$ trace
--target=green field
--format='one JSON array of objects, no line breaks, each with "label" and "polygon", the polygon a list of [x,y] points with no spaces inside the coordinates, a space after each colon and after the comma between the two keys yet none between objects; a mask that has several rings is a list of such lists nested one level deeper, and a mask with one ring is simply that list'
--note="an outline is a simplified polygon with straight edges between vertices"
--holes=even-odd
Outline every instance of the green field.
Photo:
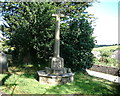
[{"label": "green field", "polygon": [[102,55],[106,55],[107,56],[103,56],[105,60],[109,61],[107,62],[101,62],[96,58],[95,57],[94,64],[101,65],[114,67],[118,67],[118,60],[113,58],[111,58],[111,56],[115,50],[118,50],[116,49],[120,50],[120,46],[104,46],[106,47],[102,47],[94,48],[93,51],[99,51]]},{"label": "green field", "polygon": [[120,48],[120,46],[104,46],[106,47],[102,47],[94,48],[93,51],[107,51],[114,50],[118,48]]},{"label": "green field", "polygon": [[119,90],[117,89],[118,85],[114,83],[110,82],[106,80],[96,78],[88,75],[84,73],[75,73],[74,82],[62,85],[51,86],[49,85],[43,85],[39,83],[36,76],[37,76],[36,71],[39,69],[37,69],[32,66],[26,66],[26,68],[20,67],[10,67],[9,70],[9,74],[4,74],[0,75],[0,78],[3,82],[3,86],[0,86],[0,90],[1,90],[6,93],[11,94],[75,94],[92,95],[105,95],[107,96],[111,94],[119,94]]}]

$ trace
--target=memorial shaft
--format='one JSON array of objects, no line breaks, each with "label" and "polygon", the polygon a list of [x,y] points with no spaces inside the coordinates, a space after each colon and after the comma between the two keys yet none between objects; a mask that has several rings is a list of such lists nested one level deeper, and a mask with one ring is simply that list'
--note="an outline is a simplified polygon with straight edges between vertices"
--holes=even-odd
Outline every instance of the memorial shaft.
[{"label": "memorial shaft", "polygon": [[51,15],[56,17],[56,27],[55,34],[55,38],[54,51],[54,57],[60,57],[60,17],[64,17],[64,15],[62,14],[60,14],[60,10],[57,10],[57,14],[53,14]]},{"label": "memorial shaft", "polygon": [[55,38],[54,51],[54,57],[59,57],[60,55],[60,16],[57,15],[56,18],[56,25]]}]

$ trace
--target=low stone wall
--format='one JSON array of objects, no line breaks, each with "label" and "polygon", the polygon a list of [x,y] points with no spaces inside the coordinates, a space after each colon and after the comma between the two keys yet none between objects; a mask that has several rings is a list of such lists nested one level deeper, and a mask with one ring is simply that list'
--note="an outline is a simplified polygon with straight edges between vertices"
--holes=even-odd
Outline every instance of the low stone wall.
[{"label": "low stone wall", "polygon": [[94,65],[88,70],[97,71],[95,72],[100,72],[112,75],[116,76],[120,76],[120,68],[109,67],[100,65]]}]

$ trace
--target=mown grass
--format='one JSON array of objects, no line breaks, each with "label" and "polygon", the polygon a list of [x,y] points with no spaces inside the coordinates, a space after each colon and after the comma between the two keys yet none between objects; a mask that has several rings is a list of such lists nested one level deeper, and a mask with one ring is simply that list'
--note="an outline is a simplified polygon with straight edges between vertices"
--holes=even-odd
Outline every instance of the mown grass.
[{"label": "mown grass", "polygon": [[6,93],[11,94],[75,94],[92,95],[106,95],[108,96],[110,94],[119,94],[117,87],[117,84],[110,82],[106,80],[96,78],[83,73],[82,72],[76,73],[75,74],[74,78],[74,82],[62,85],[50,86],[52,85],[43,85],[39,83],[37,79],[37,75],[36,70],[37,72],[38,68],[34,68],[33,66],[26,66],[25,68],[21,67],[10,67],[9,69],[9,73],[0,75],[0,80],[4,83],[2,84],[4,85],[0,86],[0,90],[1,90]]}]

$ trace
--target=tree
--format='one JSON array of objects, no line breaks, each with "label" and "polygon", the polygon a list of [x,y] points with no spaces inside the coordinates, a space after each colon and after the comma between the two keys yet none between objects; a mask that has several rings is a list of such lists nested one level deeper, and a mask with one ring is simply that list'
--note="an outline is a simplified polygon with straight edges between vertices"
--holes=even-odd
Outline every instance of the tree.
[{"label": "tree", "polygon": [[7,44],[12,47],[16,47],[12,54],[15,58],[14,60],[21,62],[21,61],[30,62],[31,62],[37,65],[41,63],[46,62],[48,63],[49,57],[53,55],[54,34],[55,30],[55,18],[52,17],[52,13],[55,13],[58,8],[60,9],[62,13],[68,16],[68,17],[62,19],[62,20],[67,23],[63,23],[61,26],[61,54],[62,56],[65,60],[65,66],[72,67],[73,70],[85,69],[90,67],[92,63],[92,55],[91,51],[94,46],[94,39],[92,36],[93,29],[91,25],[92,22],[88,13],[84,14],[83,15],[84,10],[93,4],[89,2],[70,2],[66,3],[56,2],[42,2],[40,3],[36,2],[32,3],[28,2],[17,3],[5,2],[0,4],[2,4],[2,14],[9,25],[9,28],[5,28],[5,26],[3,26],[3,34],[9,39],[7,43]]},{"label": "tree", "polygon": [[93,29],[91,25],[88,21],[88,20],[83,17],[79,18],[71,22],[70,20],[70,24],[69,29],[67,32],[66,36],[62,38],[64,40],[62,40],[63,42],[61,50],[62,48],[62,54],[65,59],[65,62],[67,65],[68,68],[70,66],[74,71],[79,70],[83,70],[87,68],[90,68],[92,66],[93,54],[91,52],[95,45],[94,42],[94,37],[92,37]]}]

